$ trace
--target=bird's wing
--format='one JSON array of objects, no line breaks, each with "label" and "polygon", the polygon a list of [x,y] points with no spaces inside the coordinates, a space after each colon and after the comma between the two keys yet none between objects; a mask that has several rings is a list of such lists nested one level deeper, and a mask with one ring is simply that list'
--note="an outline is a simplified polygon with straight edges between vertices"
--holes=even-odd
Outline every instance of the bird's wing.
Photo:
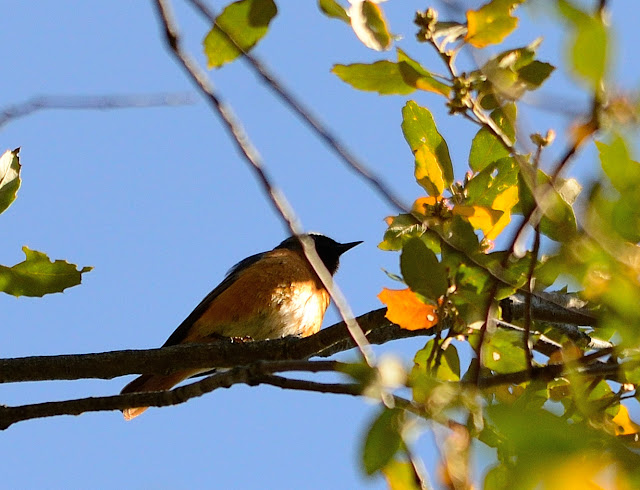
[{"label": "bird's wing", "polygon": [[180,324],[163,345],[163,347],[179,344],[187,337],[189,331],[193,325],[207,310],[210,305],[215,299],[232,285],[243,271],[263,258],[266,252],[263,252],[247,257],[232,267],[223,281],[207,295],[184,321]]}]

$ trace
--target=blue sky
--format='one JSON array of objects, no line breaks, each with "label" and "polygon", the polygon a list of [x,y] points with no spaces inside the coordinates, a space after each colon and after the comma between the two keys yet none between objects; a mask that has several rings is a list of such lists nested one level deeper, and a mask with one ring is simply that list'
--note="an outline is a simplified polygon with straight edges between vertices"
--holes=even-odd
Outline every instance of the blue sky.
[{"label": "blue sky", "polygon": [[[2,297],[1,357],[94,352],[159,346],[232,265],[247,255],[272,248],[286,236],[283,226],[208,106],[199,100],[191,106],[103,111],[43,111],[8,123],[0,137],[2,150],[20,146],[23,184],[15,204],[1,216],[0,264],[20,263],[23,245],[78,264],[94,266],[81,286],[41,299]],[[365,479],[358,465],[360,439],[375,407],[359,399],[238,386],[167,409],[153,409],[129,424],[116,412],[23,422],[0,434],[4,487],[199,488],[385,488],[382,479]],[[164,47],[150,2],[19,2],[1,2],[11,17],[0,31],[3,65],[1,108],[40,95],[144,94],[193,90]],[[390,282],[381,269],[397,271],[397,255],[377,250],[390,209],[263,86],[242,62],[212,73],[214,84],[239,115],[277,185],[284,191],[307,229],[324,233],[339,241],[365,240],[364,244],[345,255],[337,279],[357,315],[381,306],[375,295]],[[449,118],[440,98],[427,93],[406,97],[384,97],[352,90],[329,72],[334,63],[370,62],[395,55],[368,51],[344,23],[321,16],[314,2],[279,1],[279,13],[256,53],[348,146],[409,202],[421,195],[413,177],[413,159],[400,131],[401,108],[409,97],[430,108],[450,148],[458,178],[462,178],[474,128],[460,118]],[[130,377],[106,381],[50,382],[0,386],[0,402],[8,405],[117,393]],[[618,54],[613,70],[627,89],[637,89],[640,75],[632,49],[640,44],[634,5],[612,2]],[[543,34],[539,58],[557,65],[563,54],[563,29],[546,12],[523,10],[523,31],[508,39],[508,46],[522,46]],[[413,12],[426,6],[423,1],[393,0],[383,4],[393,31],[404,36],[397,44],[428,67],[443,71],[432,51],[414,42]],[[209,26],[180,1],[173,7],[188,49],[202,62],[200,43]],[[569,118],[530,106],[526,110],[526,129],[543,132],[554,126],[561,136]],[[565,108],[570,79],[556,72],[540,97]],[[589,147],[572,166],[572,174],[584,179],[593,174],[596,153]],[[407,357],[423,344],[422,340],[399,341],[378,350]],[[418,445],[430,469],[436,461],[429,434]],[[327,313],[326,326],[338,320],[335,311]],[[548,155],[560,153],[562,145],[555,145]]]}]

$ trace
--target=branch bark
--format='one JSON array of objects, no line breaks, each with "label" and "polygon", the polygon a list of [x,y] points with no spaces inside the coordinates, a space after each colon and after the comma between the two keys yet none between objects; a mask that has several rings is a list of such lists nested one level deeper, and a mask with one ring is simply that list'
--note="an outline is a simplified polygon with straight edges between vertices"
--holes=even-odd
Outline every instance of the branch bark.
[{"label": "branch bark", "polygon": [[[11,359],[0,359],[0,383],[51,380],[70,380],[92,378],[109,379],[130,374],[167,374],[175,371],[192,368],[230,367],[264,361],[298,360],[313,357],[325,357],[354,348],[355,344],[344,322],[340,322],[304,339],[292,337],[256,342],[235,342],[226,339],[206,344],[184,344],[160,349],[115,351],[89,354],[27,357]],[[369,341],[374,344],[382,344],[391,340],[432,334],[434,329],[411,331],[400,328],[385,318],[386,309],[382,308],[360,316],[357,320],[364,330]]]}]

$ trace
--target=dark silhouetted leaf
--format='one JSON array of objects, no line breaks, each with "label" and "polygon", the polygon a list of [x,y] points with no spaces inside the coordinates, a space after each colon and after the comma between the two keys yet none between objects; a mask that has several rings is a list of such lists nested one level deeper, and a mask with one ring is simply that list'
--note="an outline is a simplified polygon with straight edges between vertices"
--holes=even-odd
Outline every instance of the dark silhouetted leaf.
[{"label": "dark silhouetted leaf", "polygon": [[403,247],[400,262],[401,272],[406,284],[414,291],[435,302],[440,296],[444,295],[448,287],[446,271],[433,252],[425,244],[420,238],[413,238],[405,243]]}]

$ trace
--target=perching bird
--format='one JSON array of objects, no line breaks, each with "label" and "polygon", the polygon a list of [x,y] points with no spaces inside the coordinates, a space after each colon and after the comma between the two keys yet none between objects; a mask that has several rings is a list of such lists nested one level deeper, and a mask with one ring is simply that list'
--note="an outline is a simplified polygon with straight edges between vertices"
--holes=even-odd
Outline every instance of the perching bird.
[{"label": "perching bird", "polygon": [[[307,261],[299,240],[293,235],[285,240],[272,250],[251,256],[241,261],[232,268],[222,282],[206,296],[194,310],[176,329],[163,346],[195,342],[212,342],[224,337],[264,340],[294,335],[304,337],[317,333],[320,329],[325,312],[330,302],[329,294]],[[165,375],[142,375],[125,386],[121,393],[160,391],[169,389],[184,380],[207,370],[187,370]],[[338,270],[340,255],[362,242],[358,241],[342,244],[320,234],[310,234],[319,257],[332,275]],[[129,420],[143,413],[149,407],[139,407],[123,410],[124,418]]]}]

